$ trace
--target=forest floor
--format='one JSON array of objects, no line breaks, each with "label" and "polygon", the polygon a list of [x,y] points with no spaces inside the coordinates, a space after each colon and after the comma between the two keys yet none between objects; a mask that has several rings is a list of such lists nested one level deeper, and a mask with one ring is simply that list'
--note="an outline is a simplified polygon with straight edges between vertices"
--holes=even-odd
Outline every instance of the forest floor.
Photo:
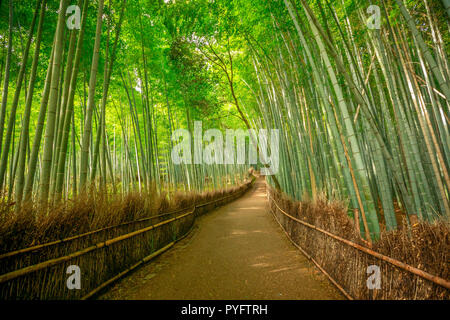
[{"label": "forest floor", "polygon": [[168,251],[110,287],[99,299],[264,299],[340,299],[344,298],[334,286],[289,241],[268,210],[268,203],[265,193],[265,181],[260,177],[253,187],[244,196],[233,202],[198,218],[194,230],[185,238]]}]

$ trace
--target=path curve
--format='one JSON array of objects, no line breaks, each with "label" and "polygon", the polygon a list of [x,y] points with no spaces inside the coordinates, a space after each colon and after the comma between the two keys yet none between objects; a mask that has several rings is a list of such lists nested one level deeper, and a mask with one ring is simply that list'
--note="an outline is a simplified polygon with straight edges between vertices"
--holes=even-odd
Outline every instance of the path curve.
[{"label": "path curve", "polygon": [[168,251],[133,273],[119,281],[99,298],[104,299],[174,299],[179,300],[192,299],[343,299],[343,297],[321,273],[292,245],[268,211],[268,204],[265,193],[265,182],[260,177],[251,189],[242,197],[197,219],[193,232]]}]

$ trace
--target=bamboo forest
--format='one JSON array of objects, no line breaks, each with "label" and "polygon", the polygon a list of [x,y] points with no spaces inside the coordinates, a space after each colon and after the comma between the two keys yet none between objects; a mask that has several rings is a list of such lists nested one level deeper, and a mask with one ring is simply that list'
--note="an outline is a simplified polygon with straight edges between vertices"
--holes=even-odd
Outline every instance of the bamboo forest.
[{"label": "bamboo forest", "polygon": [[[254,299],[261,300],[286,299],[303,300],[450,299],[450,132],[450,0],[0,0],[0,296],[2,300],[155,299],[191,300]],[[201,314],[190,306],[175,314]]]}]

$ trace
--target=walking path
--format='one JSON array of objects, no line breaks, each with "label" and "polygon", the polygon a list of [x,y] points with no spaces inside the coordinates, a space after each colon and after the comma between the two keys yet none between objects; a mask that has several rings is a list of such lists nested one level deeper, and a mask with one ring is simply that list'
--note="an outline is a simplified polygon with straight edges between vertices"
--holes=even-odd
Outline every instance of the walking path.
[{"label": "walking path", "polygon": [[343,299],[342,295],[328,281],[288,240],[268,210],[268,204],[265,193],[265,183],[263,179],[258,179],[253,188],[242,197],[197,219],[195,228],[192,233],[168,251],[114,285],[99,298],[104,299]]}]

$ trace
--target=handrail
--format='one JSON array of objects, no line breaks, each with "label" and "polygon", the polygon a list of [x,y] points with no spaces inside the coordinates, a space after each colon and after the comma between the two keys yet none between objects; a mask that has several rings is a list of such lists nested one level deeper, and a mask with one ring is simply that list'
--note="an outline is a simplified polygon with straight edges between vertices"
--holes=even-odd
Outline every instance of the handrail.
[{"label": "handrail", "polygon": [[306,222],[300,219],[296,218],[282,210],[278,205],[276,201],[270,195],[268,192],[268,197],[272,200],[276,207],[285,215],[293,220],[306,226],[310,228],[318,231],[328,236],[346,244],[359,250],[367,254],[389,263],[397,267],[414,274],[434,283],[446,288],[446,289],[450,289],[450,282],[444,279],[417,268],[414,267],[400,261],[387,256],[365,247],[343,238],[335,235],[327,231]]}]

